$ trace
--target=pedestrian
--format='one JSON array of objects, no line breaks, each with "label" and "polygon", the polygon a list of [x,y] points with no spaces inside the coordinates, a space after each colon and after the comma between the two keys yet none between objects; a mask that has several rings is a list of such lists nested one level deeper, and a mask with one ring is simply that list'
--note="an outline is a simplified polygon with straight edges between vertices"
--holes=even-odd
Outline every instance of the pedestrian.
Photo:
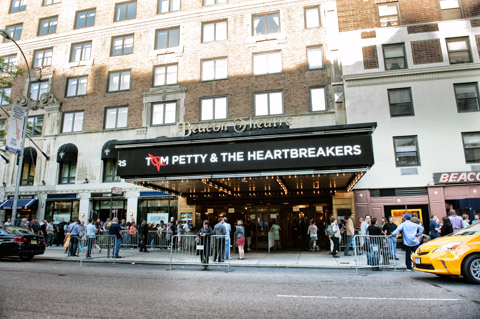
[{"label": "pedestrian", "polygon": [[30,230],[36,234],[41,234],[41,227],[40,223],[39,223],[37,218],[34,218],[30,226]]},{"label": "pedestrian", "polygon": [[444,217],[442,218],[443,224],[440,230],[440,234],[442,237],[450,234],[453,233],[453,227],[452,225],[449,217]]},{"label": "pedestrian", "polygon": [[28,220],[25,218],[23,218],[21,222],[20,227],[25,229],[29,230],[28,224]]},{"label": "pedestrian", "polygon": [[463,214],[462,217],[463,218],[462,225],[464,227],[466,227],[470,225],[470,222],[468,214]]},{"label": "pedestrian", "polygon": [[157,235],[159,239],[159,245],[160,249],[164,249],[164,248],[166,245],[166,229],[165,224],[163,220],[161,220],[159,226],[157,230]]},{"label": "pedestrian", "polygon": [[222,256],[224,255],[226,230],[224,224],[224,220],[221,216],[218,220],[218,222],[214,227],[213,231],[215,236],[215,250],[214,261],[223,262]]},{"label": "pedestrian", "polygon": [[353,238],[355,234],[355,232],[353,220],[353,213],[349,213],[346,217],[346,241],[344,255],[347,256],[351,256],[349,252],[350,248],[352,245]]},{"label": "pedestrian", "polygon": [[455,232],[463,228],[463,218],[457,215],[455,210],[453,209],[452,208],[449,212],[449,218],[453,228],[453,232]]},{"label": "pedestrian", "polygon": [[8,218],[6,222],[5,221],[4,226],[11,226],[11,218]]},{"label": "pedestrian", "polygon": [[475,224],[480,222],[480,216],[479,214],[475,214],[474,217],[474,221],[473,219],[472,224]]},{"label": "pedestrian", "polygon": [[405,257],[405,263],[408,272],[413,270],[412,264],[411,255],[416,249],[420,243],[420,237],[423,236],[423,232],[424,228],[420,225],[411,222],[411,217],[408,213],[404,215],[405,221],[389,236],[392,237],[397,235],[400,233],[402,233],[403,244],[406,250]]},{"label": "pedestrian", "polygon": [[378,236],[382,235],[382,229],[376,225],[377,218],[373,217],[371,220],[370,225],[367,229],[368,238],[367,240],[368,244],[367,251],[367,263],[372,266],[372,271],[380,271],[379,265],[380,263],[380,253],[382,245],[382,239],[378,237],[371,237],[374,236]]},{"label": "pedestrian", "polygon": [[109,234],[115,236],[115,245],[114,258],[121,258],[123,257],[119,256],[119,251],[121,246],[122,240],[122,233],[120,225],[118,223],[118,218],[114,217],[116,218],[113,218],[112,222],[109,228]]},{"label": "pedestrian", "polygon": [[[308,233],[308,226],[306,222],[305,218],[300,218],[300,220],[298,226],[299,237],[300,245],[300,249],[301,251],[306,250],[308,251],[309,249],[309,241],[307,240],[309,237],[307,231]],[[317,232],[318,234],[318,229]]]},{"label": "pedestrian", "polygon": [[307,234],[309,235],[310,239],[310,247],[311,247],[310,251],[313,252],[317,252],[318,228],[316,225],[314,219],[310,220],[310,224],[307,230]]},{"label": "pedestrian", "polygon": [[272,225],[270,229],[270,232],[272,232],[274,239],[274,250],[281,250],[281,246],[280,233],[281,227],[278,225],[276,220],[273,220]]},{"label": "pedestrian", "polygon": [[399,260],[396,256],[397,241],[397,237],[395,236],[389,237],[395,230],[398,226],[394,223],[394,219],[392,215],[388,217],[388,222],[386,223],[382,229],[384,234],[387,236],[388,250],[389,250],[390,258],[391,259]]},{"label": "pedestrian", "polygon": [[225,258],[222,257],[223,260],[229,260],[230,258],[230,242],[231,226],[228,222],[228,218],[226,217],[224,217],[224,224],[226,232],[225,243],[225,247],[224,256]]},{"label": "pedestrian", "polygon": [[244,257],[244,253],[245,237],[245,229],[243,225],[243,221],[242,220],[238,220],[234,235],[236,239],[236,243],[239,251],[239,255],[238,259],[243,261]]},{"label": "pedestrian", "polygon": [[46,229],[47,235],[47,239],[46,243],[47,247],[52,247],[55,238],[53,237],[55,236],[54,229],[53,220],[52,220],[47,224]]},{"label": "pedestrian", "polygon": [[86,228],[87,235],[86,233],[87,239],[87,258],[91,258],[91,253],[93,248],[95,244],[96,236],[97,232],[97,228],[94,223],[94,219],[92,218],[90,218]]},{"label": "pedestrian", "polygon": [[137,244],[137,231],[135,223],[135,221],[132,221],[130,224],[129,228],[128,237],[129,244],[131,245],[130,249],[132,249],[136,248]]},{"label": "pedestrian", "polygon": [[148,236],[149,228],[147,222],[144,220],[143,220],[140,227],[139,231],[140,235],[140,242],[139,246],[140,248],[140,252],[148,252],[147,248],[148,240]]},{"label": "pedestrian", "polygon": [[154,249],[155,245],[155,241],[157,238],[158,237],[154,235],[157,233],[158,227],[157,223],[155,222],[150,225],[149,230],[150,246],[152,250]]},{"label": "pedestrian", "polygon": [[172,246],[172,240],[174,233],[172,227],[173,226],[171,222],[168,222],[166,229],[166,239],[167,249]]},{"label": "pedestrian", "polygon": [[332,254],[334,258],[339,258],[339,256],[337,256],[337,254],[339,250],[339,246],[341,235],[340,229],[337,220],[334,216],[331,216],[330,220],[331,234],[331,238],[330,238],[333,243]]},{"label": "pedestrian", "polygon": [[245,252],[251,251],[251,244],[253,235],[252,226],[250,218],[247,218],[246,222],[244,226],[245,227],[246,243]]},{"label": "pedestrian", "polygon": [[56,231],[58,236],[57,239],[57,246],[59,246],[63,244],[64,243],[65,235],[64,228],[67,223],[66,223],[64,218],[61,218],[61,222],[56,225]]},{"label": "pedestrian", "polygon": [[370,225],[371,220],[371,216],[367,215],[362,223],[361,222],[359,234],[360,235],[360,239],[359,241],[360,247],[364,247],[364,238],[367,234],[367,230]]},{"label": "pedestrian", "polygon": [[437,216],[438,215],[432,215],[431,218],[431,220],[429,224],[429,230],[430,238],[433,239],[440,237],[440,231],[439,220]]},{"label": "pedestrian", "polygon": [[81,225],[80,220],[77,219],[77,221],[70,224],[68,228],[68,230],[70,234],[70,243],[69,256],[73,257],[74,256],[78,256],[77,252],[77,248],[79,247],[80,236],[83,230],[83,228]]},{"label": "pedestrian", "polygon": [[211,254],[211,237],[213,233],[208,220],[203,220],[203,226],[197,233],[196,241],[197,243],[197,252],[200,256],[201,263],[203,264],[203,270],[208,270],[209,258]]}]

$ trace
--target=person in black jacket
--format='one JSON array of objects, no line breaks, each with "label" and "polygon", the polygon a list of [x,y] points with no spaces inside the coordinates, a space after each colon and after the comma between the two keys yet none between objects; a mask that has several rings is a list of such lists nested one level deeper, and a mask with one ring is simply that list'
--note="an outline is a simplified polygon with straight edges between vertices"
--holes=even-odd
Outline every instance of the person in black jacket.
[{"label": "person in black jacket", "polygon": [[443,217],[443,224],[440,231],[442,237],[447,235],[453,233],[453,227],[449,218],[447,217]]},{"label": "person in black jacket", "polygon": [[140,245],[140,252],[148,252],[147,248],[147,244],[149,229],[149,227],[146,221],[144,220],[143,220],[139,230],[141,238]]},{"label": "person in black jacket", "polygon": [[203,270],[208,270],[209,257],[211,254],[211,238],[213,231],[209,225],[209,221],[204,219],[203,226],[197,233],[197,250],[200,256],[200,259],[203,265]]}]

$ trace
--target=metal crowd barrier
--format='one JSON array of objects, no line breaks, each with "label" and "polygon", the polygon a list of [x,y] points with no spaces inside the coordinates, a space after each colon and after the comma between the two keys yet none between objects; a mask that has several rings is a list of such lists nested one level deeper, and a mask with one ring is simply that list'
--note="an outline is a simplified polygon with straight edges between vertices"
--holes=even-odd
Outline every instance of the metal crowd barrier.
[{"label": "metal crowd barrier", "polygon": [[139,234],[137,230],[131,231],[133,230],[122,230],[122,242],[121,247],[124,248],[129,248],[133,249],[139,247],[139,242],[140,238]]},{"label": "metal crowd barrier", "polygon": [[[230,257],[230,248],[225,243],[226,235],[222,236],[213,235],[204,237],[193,235],[174,235],[170,242],[170,270],[173,270],[173,264],[194,265],[203,266],[204,268],[208,268],[208,266],[225,266],[228,273],[230,270]],[[222,262],[218,262],[219,258],[225,260]],[[229,250],[227,254],[227,249]]]},{"label": "metal crowd barrier", "polygon": [[152,250],[155,249],[169,249],[169,246],[167,238],[168,237],[166,231],[154,230],[150,230],[147,237],[147,247]]},{"label": "metal crowd barrier", "polygon": [[115,235],[105,235],[101,234],[94,237],[96,238],[88,238],[87,236],[83,236],[80,240],[81,249],[79,254],[80,260],[80,265],[82,265],[83,260],[87,259],[108,258],[112,258],[114,264],[115,262],[115,254],[114,252],[117,239]]},{"label": "metal crowd barrier", "polygon": [[381,268],[392,268],[396,271],[396,266],[395,253],[392,247],[388,243],[388,238],[383,235],[354,235],[354,251],[356,270],[357,274],[359,268],[372,268],[376,267]]}]

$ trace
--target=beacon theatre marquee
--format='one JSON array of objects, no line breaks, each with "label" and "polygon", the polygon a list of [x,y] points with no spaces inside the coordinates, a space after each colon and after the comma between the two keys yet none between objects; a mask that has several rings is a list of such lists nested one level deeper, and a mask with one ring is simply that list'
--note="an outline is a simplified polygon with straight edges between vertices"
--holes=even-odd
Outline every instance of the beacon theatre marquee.
[{"label": "beacon theatre marquee", "polygon": [[249,139],[235,138],[217,139],[213,142],[195,139],[173,139],[158,141],[147,143],[144,147],[140,144],[126,145],[119,145],[118,166],[118,174],[123,178],[176,176],[202,174],[289,170],[316,169],[337,169],[341,168],[370,167],[373,163],[373,155],[371,137],[371,132],[364,132],[355,134],[333,134],[329,135],[313,134],[277,134],[273,136],[259,135]]}]

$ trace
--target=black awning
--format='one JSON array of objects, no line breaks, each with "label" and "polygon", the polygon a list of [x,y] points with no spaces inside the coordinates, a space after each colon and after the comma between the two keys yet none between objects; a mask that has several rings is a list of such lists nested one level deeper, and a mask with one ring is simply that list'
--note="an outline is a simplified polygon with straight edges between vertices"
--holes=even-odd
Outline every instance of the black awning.
[{"label": "black awning", "polygon": [[57,155],[57,161],[58,163],[65,162],[76,162],[77,160],[78,151],[77,147],[73,144],[71,143],[70,143],[62,145],[58,150]]},{"label": "black awning", "polygon": [[[31,164],[36,165],[37,153],[34,147],[26,147],[24,150],[24,156],[23,163],[26,164]],[[17,166],[19,163],[19,157],[17,157]]]},{"label": "black awning", "polygon": [[115,147],[115,143],[119,141],[116,140],[109,140],[103,145],[102,150],[101,158],[102,160],[109,159],[117,159],[118,157],[118,151]]},{"label": "black awning", "polygon": [[[17,208],[24,209],[35,209],[38,205],[38,201],[35,199],[18,199],[17,204]],[[0,209],[7,210],[8,210],[12,209],[14,200],[13,199],[9,199],[0,204]]]}]

